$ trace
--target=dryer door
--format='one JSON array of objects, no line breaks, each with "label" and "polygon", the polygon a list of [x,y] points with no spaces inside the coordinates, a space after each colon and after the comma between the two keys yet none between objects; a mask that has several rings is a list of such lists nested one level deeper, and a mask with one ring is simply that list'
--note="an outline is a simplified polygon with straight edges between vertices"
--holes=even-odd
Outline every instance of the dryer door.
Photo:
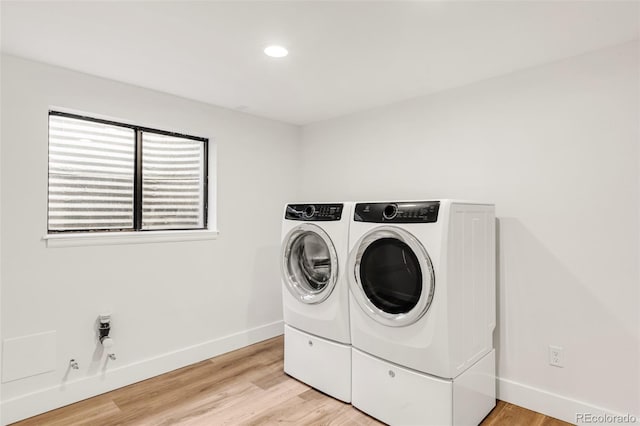
[{"label": "dryer door", "polygon": [[354,274],[350,278],[350,287],[355,298],[362,309],[373,319],[383,324],[391,326],[404,326],[414,323],[428,311],[433,297],[435,286],[433,267],[429,256],[423,245],[412,235],[403,229],[391,226],[380,226],[364,235],[357,243],[351,255],[350,267]]},{"label": "dryer door", "polygon": [[331,293],[336,285],[338,274],[338,261],[335,247],[327,233],[316,225],[305,223],[291,230],[284,239],[282,249],[282,272],[285,285],[290,293],[296,298],[305,303],[310,304],[319,303],[325,300]]}]

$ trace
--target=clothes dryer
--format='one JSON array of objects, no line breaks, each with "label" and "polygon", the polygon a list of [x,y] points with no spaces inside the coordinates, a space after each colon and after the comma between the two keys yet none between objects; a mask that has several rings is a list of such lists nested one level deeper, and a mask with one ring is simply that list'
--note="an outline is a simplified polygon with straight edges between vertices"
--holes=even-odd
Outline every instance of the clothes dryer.
[{"label": "clothes dryer", "polygon": [[299,203],[286,205],[282,230],[282,251],[281,258],[283,302],[285,329],[285,352],[284,368],[286,373],[333,397],[347,402],[351,401],[351,348],[348,288],[344,273],[348,254],[348,233],[353,203]]},{"label": "clothes dryer", "polygon": [[350,251],[348,269],[351,299],[352,373],[352,401],[354,406],[389,424],[450,425],[478,424],[495,406],[495,359],[492,334],[495,327],[495,219],[494,206],[489,204],[443,200],[432,201],[356,203],[350,230]]}]

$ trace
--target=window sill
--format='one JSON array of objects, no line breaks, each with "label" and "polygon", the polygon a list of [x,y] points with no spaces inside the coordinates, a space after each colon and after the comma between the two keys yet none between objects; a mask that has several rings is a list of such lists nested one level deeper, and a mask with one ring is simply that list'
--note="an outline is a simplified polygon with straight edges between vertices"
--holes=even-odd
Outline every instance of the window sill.
[{"label": "window sill", "polygon": [[43,238],[48,248],[111,245],[134,244],[154,243],[163,242],[183,242],[188,241],[211,240],[217,239],[219,232],[212,230],[180,230],[176,231],[156,231],[134,232],[73,233],[63,234],[47,234]]}]

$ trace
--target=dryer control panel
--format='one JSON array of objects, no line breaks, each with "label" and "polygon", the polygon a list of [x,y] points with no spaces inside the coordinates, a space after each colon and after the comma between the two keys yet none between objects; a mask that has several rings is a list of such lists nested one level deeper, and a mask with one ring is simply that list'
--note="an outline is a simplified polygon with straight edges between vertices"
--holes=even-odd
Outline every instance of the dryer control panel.
[{"label": "dryer control panel", "polygon": [[440,204],[438,201],[426,201],[406,202],[401,202],[358,203],[355,205],[354,220],[360,222],[385,223],[430,223],[437,222],[438,213]]},{"label": "dryer control panel", "polygon": [[306,221],[338,221],[342,218],[343,204],[288,204],[286,210],[284,219]]}]

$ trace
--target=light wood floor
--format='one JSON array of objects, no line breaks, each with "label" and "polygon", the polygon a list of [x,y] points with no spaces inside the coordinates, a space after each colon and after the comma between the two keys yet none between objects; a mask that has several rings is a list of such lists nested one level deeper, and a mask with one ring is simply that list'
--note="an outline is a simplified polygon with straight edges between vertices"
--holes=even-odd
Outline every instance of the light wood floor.
[{"label": "light wood floor", "polygon": [[[260,425],[280,423],[299,425],[376,425],[382,424],[351,406],[331,398],[288,376],[283,373],[283,338],[281,336],[217,357],[80,402],[16,423],[15,425],[45,425],[49,426],[88,425],[96,426],[119,425],[204,425]],[[499,400],[497,406],[483,422],[483,426],[558,426],[566,423]]]}]

